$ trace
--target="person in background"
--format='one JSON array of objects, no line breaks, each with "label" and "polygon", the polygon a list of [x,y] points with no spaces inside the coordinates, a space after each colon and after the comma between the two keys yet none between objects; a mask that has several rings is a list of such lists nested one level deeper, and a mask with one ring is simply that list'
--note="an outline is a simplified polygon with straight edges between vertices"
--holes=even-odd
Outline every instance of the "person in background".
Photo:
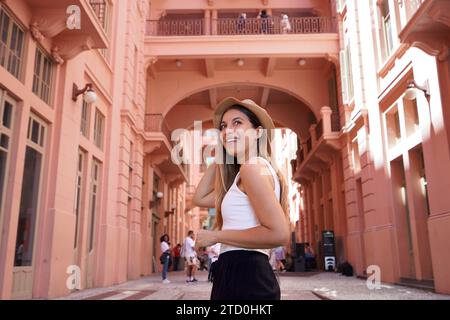
[{"label": "person in background", "polygon": [[284,14],[283,13],[282,18],[280,24],[282,34],[286,34],[290,32],[292,28],[290,23],[288,15]]},{"label": "person in background", "polygon": [[209,248],[208,255],[210,263],[208,270],[208,282],[213,282],[214,276],[214,270],[215,264],[219,258],[220,252],[220,243],[216,243]]},{"label": "person in background", "polygon": [[316,259],[315,254],[312,248],[309,243],[305,243],[305,259],[306,269],[314,269],[317,267],[316,263]]},{"label": "person in background", "polygon": [[275,248],[276,269],[278,271],[286,272],[285,271],[285,250],[283,246],[278,246],[280,247]]},{"label": "person in background", "polygon": [[239,34],[245,34],[246,26],[246,13],[242,13],[239,15],[237,29]]},{"label": "person in background", "polygon": [[186,263],[186,270],[187,278],[186,282],[189,283],[195,282],[199,281],[195,278],[195,274],[198,267],[198,261],[197,254],[195,248],[195,240],[194,231],[190,230],[187,237],[185,238],[184,243],[184,256]]},{"label": "person in background", "polygon": [[200,248],[199,249],[198,254],[197,256],[200,263],[199,270],[200,271],[204,270],[208,270],[208,253],[206,247],[202,247]]},{"label": "person in background", "polygon": [[171,257],[171,253],[169,243],[169,235],[165,234],[161,236],[160,240],[161,244],[160,245],[162,254],[160,258],[162,265],[163,263],[162,278],[162,282],[165,284],[171,283],[170,282],[167,277],[168,275],[169,265]]},{"label": "person in background", "polygon": [[261,29],[262,33],[266,34],[269,33],[269,26],[273,25],[272,24],[271,17],[264,8],[263,10],[261,10],[257,18],[260,19],[261,19]]},{"label": "person in background", "polygon": [[180,258],[181,248],[181,244],[178,243],[173,249],[172,251],[173,253],[173,261],[174,259],[173,267],[173,271],[178,271],[179,262]]}]

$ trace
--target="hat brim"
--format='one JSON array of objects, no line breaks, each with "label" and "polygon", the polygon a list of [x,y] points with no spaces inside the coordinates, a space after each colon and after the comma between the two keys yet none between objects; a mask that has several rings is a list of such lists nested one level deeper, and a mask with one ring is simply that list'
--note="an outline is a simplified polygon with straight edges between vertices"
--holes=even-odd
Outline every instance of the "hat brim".
[{"label": "hat brim", "polygon": [[[215,128],[218,130],[224,114],[231,106],[237,105],[242,106],[248,109],[252,112],[257,116],[261,123],[263,128],[270,131],[276,128],[273,121],[267,111],[253,102],[253,103],[247,100],[239,100],[233,97],[228,97],[221,101],[217,106],[214,113],[213,123]],[[269,137],[272,135],[269,132]]]}]

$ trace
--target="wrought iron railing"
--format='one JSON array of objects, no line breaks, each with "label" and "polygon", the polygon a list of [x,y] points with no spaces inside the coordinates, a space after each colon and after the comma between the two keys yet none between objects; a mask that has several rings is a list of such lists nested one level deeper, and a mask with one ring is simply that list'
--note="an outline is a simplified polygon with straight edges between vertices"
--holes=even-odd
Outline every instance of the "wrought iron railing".
[{"label": "wrought iron railing", "polygon": [[293,34],[316,33],[331,33],[336,32],[336,26],[333,18],[325,17],[302,17],[300,18],[290,18],[289,20],[290,28],[287,28],[282,19],[278,18],[258,19],[247,19],[243,20],[233,19],[218,19],[217,22],[218,35],[232,35],[247,34],[251,35],[258,34]]},{"label": "wrought iron railing", "polygon": [[194,19],[180,20],[176,19],[170,20],[163,19],[161,20],[153,20],[147,21],[146,34],[150,36],[199,36],[204,34],[204,19]]},{"label": "wrought iron railing", "polygon": [[207,24],[206,19],[171,19],[151,20],[147,21],[146,35],[151,36],[189,36],[212,35],[244,35],[267,34],[300,34],[323,33],[337,33],[337,27],[336,20],[331,17],[295,17],[289,19],[289,27],[285,24],[281,18],[268,18],[264,19],[250,18],[243,20],[239,19],[225,18],[213,19]]},{"label": "wrought iron railing", "polygon": [[94,11],[98,19],[103,27],[106,28],[106,11],[107,7],[106,0],[89,0],[89,3],[92,8]]}]

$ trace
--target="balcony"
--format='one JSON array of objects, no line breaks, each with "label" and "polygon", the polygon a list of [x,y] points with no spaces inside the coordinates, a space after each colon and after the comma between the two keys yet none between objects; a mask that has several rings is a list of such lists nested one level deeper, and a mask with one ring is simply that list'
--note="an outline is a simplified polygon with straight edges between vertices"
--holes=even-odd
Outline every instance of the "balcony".
[{"label": "balcony", "polygon": [[172,36],[198,36],[219,35],[223,36],[236,35],[253,35],[268,34],[272,35],[289,34],[316,34],[337,33],[337,27],[336,20],[331,17],[301,17],[297,18],[290,18],[291,29],[289,31],[282,28],[281,18],[260,19],[254,18],[249,18],[244,21],[228,18],[222,18],[210,20],[202,19],[169,19],[153,20],[147,21],[146,35],[152,37],[159,36],[163,37]]},{"label": "balcony", "polygon": [[145,133],[144,153],[150,156],[152,165],[157,166],[166,176],[169,183],[180,183],[188,180],[187,174],[188,170],[187,164],[177,164],[172,161],[171,154],[173,148],[175,144],[171,139],[171,132],[163,115],[161,114],[146,114],[144,127]]},{"label": "balcony", "polygon": [[406,13],[409,20],[399,35],[401,42],[421,49],[427,53],[434,56],[443,61],[448,59],[450,43],[450,1],[446,0],[412,0],[407,2]]},{"label": "balcony", "polygon": [[297,152],[297,162],[291,166],[295,169],[294,174],[294,180],[300,183],[303,183],[312,179],[315,173],[320,172],[322,167],[327,165],[331,162],[333,154],[340,151],[341,147],[340,142],[340,131],[338,126],[333,121],[334,116],[330,107],[323,107],[321,110],[321,115],[322,117],[318,123],[310,126],[310,137],[302,144],[302,148],[299,148]]},{"label": "balcony", "polygon": [[70,60],[83,51],[94,49],[107,48],[109,44],[104,27],[105,19],[105,11],[106,5],[105,0],[60,0],[56,1],[48,0],[24,0],[31,10],[32,16],[30,26],[31,34],[36,41],[40,42],[45,38],[52,40],[52,53],[55,60],[61,63],[65,60]]}]

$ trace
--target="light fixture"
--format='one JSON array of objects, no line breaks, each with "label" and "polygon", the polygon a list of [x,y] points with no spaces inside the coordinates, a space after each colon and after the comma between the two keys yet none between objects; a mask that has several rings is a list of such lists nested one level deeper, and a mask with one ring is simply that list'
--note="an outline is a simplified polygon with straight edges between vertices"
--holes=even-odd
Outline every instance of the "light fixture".
[{"label": "light fixture", "polygon": [[417,99],[417,90],[418,90],[422,91],[427,99],[430,97],[430,91],[428,79],[423,86],[418,85],[415,81],[416,80],[410,80],[408,83],[407,88],[404,94],[404,98],[408,100],[413,100]]},{"label": "light fixture", "polygon": [[244,60],[240,58],[240,59],[237,60],[237,64],[240,68],[241,67],[244,65]]},{"label": "light fixture", "polygon": [[298,61],[298,65],[301,66],[307,65],[306,64],[306,60],[304,59],[299,59]]},{"label": "light fixture", "polygon": [[159,204],[164,195],[163,192],[157,192],[156,194],[156,198],[155,200],[151,200],[149,206],[151,208],[152,208],[156,205],[160,205]]},{"label": "light fixture", "polygon": [[175,63],[177,68],[180,68],[182,65],[182,61],[177,59]]},{"label": "light fixture", "polygon": [[90,104],[95,103],[97,100],[97,96],[94,90],[92,89],[93,85],[91,83],[87,83],[84,88],[80,90],[76,84],[73,84],[72,100],[75,102],[77,101],[77,97],[82,94],[84,94],[83,100],[88,104]]}]

